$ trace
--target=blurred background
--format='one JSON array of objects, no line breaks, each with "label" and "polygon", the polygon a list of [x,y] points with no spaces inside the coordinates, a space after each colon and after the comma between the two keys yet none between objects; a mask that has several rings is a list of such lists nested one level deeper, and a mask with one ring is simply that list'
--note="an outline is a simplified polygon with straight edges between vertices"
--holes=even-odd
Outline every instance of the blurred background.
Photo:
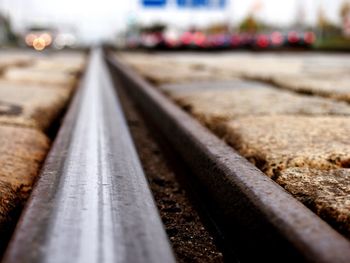
[{"label": "blurred background", "polygon": [[60,49],[82,47],[103,42],[120,48],[135,49],[202,49],[206,50],[229,49],[256,49],[260,50],[281,49],[309,49],[350,50],[350,1],[346,0],[193,0],[131,0],[127,1],[97,0],[0,0],[0,43],[1,47],[16,46],[33,48],[40,51],[49,48]]}]

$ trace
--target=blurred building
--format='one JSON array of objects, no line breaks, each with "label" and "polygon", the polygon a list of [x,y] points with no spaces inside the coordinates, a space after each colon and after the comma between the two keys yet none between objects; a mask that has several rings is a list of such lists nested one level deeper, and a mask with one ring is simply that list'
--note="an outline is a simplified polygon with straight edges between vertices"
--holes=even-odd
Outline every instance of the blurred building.
[{"label": "blurred building", "polygon": [[7,37],[6,22],[6,18],[2,15],[0,13],[0,44],[2,45],[6,43],[7,41]]}]

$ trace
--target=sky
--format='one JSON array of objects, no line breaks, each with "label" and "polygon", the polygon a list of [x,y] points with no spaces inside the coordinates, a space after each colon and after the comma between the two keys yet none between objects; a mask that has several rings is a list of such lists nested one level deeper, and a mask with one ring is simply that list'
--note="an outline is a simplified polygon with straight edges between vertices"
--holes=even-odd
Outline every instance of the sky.
[{"label": "sky", "polygon": [[[53,25],[58,24],[62,25],[65,30],[74,30],[77,35],[87,41],[92,41],[100,39],[105,39],[115,36],[116,32],[125,29],[128,24],[136,21],[150,24],[159,21],[180,27],[184,27],[188,25],[206,25],[213,22],[228,21],[232,23],[236,23],[242,20],[252,9],[258,0],[228,0],[227,8],[223,10],[180,10],[173,4],[168,5],[165,9],[145,9],[140,4],[141,0],[0,0],[0,8],[11,16],[14,25],[17,30],[23,29],[26,25],[36,23],[51,24]],[[304,10],[306,23],[311,24],[315,23],[318,8],[321,4],[326,13],[327,17],[336,23],[340,23],[339,16],[339,10],[341,3],[346,0],[260,0],[261,4],[256,12],[256,16],[267,22],[273,23],[284,26],[295,22],[296,18],[297,10],[301,8]],[[171,2],[175,0],[167,0]]]}]

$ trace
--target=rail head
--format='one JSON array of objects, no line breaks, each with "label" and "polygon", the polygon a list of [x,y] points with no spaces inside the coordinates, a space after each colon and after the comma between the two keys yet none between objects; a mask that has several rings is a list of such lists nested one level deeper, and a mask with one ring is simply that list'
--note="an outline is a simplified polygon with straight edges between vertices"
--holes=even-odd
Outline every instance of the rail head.
[{"label": "rail head", "polygon": [[100,50],[93,50],[86,74],[67,114],[42,170],[40,178],[36,184],[5,255],[3,262],[108,262],[175,262],[171,248],[147,183],[107,69]]},{"label": "rail head", "polygon": [[226,223],[224,227],[238,242],[238,249],[243,250],[243,257],[252,258],[268,259],[279,262],[282,258],[286,262],[292,262],[298,260],[312,262],[348,262],[350,257],[350,242],[337,232],[310,210],[294,198],[282,188],[213,134],[172,102],[154,87],[126,65],[117,60],[115,55],[106,52],[106,58],[111,69],[121,80],[139,106],[154,122],[170,141],[172,145],[182,156],[194,172],[199,181],[205,186],[217,205]]}]

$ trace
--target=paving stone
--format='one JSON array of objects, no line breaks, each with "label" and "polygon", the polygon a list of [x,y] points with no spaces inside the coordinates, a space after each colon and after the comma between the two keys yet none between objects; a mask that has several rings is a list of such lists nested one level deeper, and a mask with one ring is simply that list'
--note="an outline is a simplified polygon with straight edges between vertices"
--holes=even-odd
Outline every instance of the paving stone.
[{"label": "paving stone", "polygon": [[[118,57],[134,67],[138,71],[147,76],[148,72],[151,72],[152,77],[156,78],[163,75],[163,73],[169,66],[171,74],[171,67],[175,71],[179,68],[188,69],[184,75],[186,80],[188,74],[192,69],[196,69],[211,73],[211,79],[223,80],[218,76],[222,76],[226,79],[244,78],[262,80],[269,80],[273,76],[308,73],[320,76],[326,73],[333,75],[343,74],[350,69],[350,64],[343,61],[338,58],[323,56],[319,59],[315,57],[308,55],[299,56],[295,54],[286,53],[276,54],[269,53],[265,54],[239,53],[212,54],[208,53],[202,53],[198,54],[192,53],[178,53],[174,54],[164,53],[156,53],[148,54],[123,52],[118,54]],[[177,79],[170,82],[182,82]],[[181,71],[176,75],[182,75]],[[325,66],[332,65],[331,68]],[[153,71],[156,67],[158,69]]]},{"label": "paving stone", "polygon": [[20,66],[24,66],[29,65],[33,62],[33,58],[30,54],[24,53],[17,53],[7,52],[9,53],[0,52],[0,71],[2,71],[9,67]]},{"label": "paving stone", "polygon": [[271,58],[267,57],[243,58],[237,65],[233,66],[228,63],[220,65],[225,70],[232,70],[232,73],[242,78],[261,81],[271,81],[275,78],[285,77],[290,78],[295,81],[300,77],[308,76],[316,79],[321,78],[325,80],[329,78],[335,78],[335,79],[348,74],[350,69],[350,63],[339,65],[339,62],[338,62],[323,56],[321,61],[315,61],[308,59],[285,57],[283,56],[279,58],[277,57]]},{"label": "paving stone", "polygon": [[32,67],[33,69],[54,71],[68,73],[76,75],[81,73],[85,67],[86,63],[86,56],[82,53],[58,53],[60,54],[55,54],[37,59],[35,63]]},{"label": "paving stone", "polygon": [[71,92],[69,89],[58,87],[48,87],[44,85],[22,84],[0,81],[0,123],[16,125],[27,127],[34,127],[39,129],[45,131],[59,115],[63,110],[68,102]]},{"label": "paving stone", "polygon": [[153,53],[149,54],[122,52],[117,56],[133,67],[147,78],[158,84],[167,83],[181,83],[192,80],[213,80],[243,78],[255,80],[271,81],[274,78],[284,76],[294,78],[300,75],[307,75],[312,76],[316,79],[322,76],[325,81],[328,77],[337,78],[349,74],[350,64],[347,57],[339,55],[302,54],[284,53],[278,54],[268,53],[264,54],[240,53],[230,53],[218,54],[202,53],[198,54],[192,53],[178,53],[174,54],[164,53]]},{"label": "paving stone", "polygon": [[299,74],[299,75],[272,76],[269,81],[279,87],[295,91],[302,93],[313,94],[336,99],[345,101],[350,102],[350,76],[343,75],[341,76],[323,75],[323,76]]},{"label": "paving stone", "polygon": [[305,168],[289,168],[284,171],[277,177],[276,181],[295,197],[336,228],[350,238],[350,186],[349,182],[350,178],[350,169],[321,170]]},{"label": "paving stone", "polygon": [[154,84],[159,85],[169,83],[181,83],[193,81],[210,80],[217,80],[234,79],[231,73],[227,74],[227,72],[214,68],[207,67],[206,64],[178,60],[174,57],[163,56],[156,56],[144,54],[138,54],[134,55],[128,54],[117,55],[121,60],[125,62],[135,69],[141,75]]},{"label": "paving stone", "polygon": [[256,80],[262,80],[267,81],[273,76],[278,75],[297,74],[303,71],[303,65],[302,61],[293,59],[261,58],[257,58],[254,57],[250,58],[241,58],[237,63],[233,63],[229,61],[225,63],[220,63],[217,67],[224,71],[230,72],[234,75],[238,77]]},{"label": "paving stone", "polygon": [[16,216],[16,210],[23,205],[23,202],[19,196],[17,191],[12,189],[11,185],[7,183],[0,180],[0,234],[4,234],[6,233],[6,229],[8,226]]},{"label": "paving stone", "polygon": [[0,125],[0,227],[6,227],[6,222],[10,222],[13,211],[19,206],[23,205],[24,202],[28,196],[34,182],[37,177],[40,167],[46,155],[49,148],[49,141],[43,133],[34,129]]},{"label": "paving stone", "polygon": [[269,176],[274,177],[281,171],[291,167],[304,167],[325,170],[350,167],[350,142],[349,138],[350,130],[350,123],[348,117],[323,117],[315,116],[311,117],[299,116],[251,116],[236,119],[225,124],[225,139],[237,150],[244,156]]},{"label": "paving stone", "polygon": [[205,90],[201,91],[197,90],[192,91],[178,90],[173,89],[170,96],[179,104],[202,122],[220,135],[221,128],[221,124],[232,119],[249,115],[310,115],[350,115],[350,106],[349,104],[319,97],[312,97],[281,90],[258,84],[250,85],[246,82],[246,86],[242,85],[242,82],[231,82],[231,90],[225,85],[223,90],[219,85],[212,84],[217,89]]},{"label": "paving stone", "polygon": [[3,74],[3,78],[10,81],[14,81],[22,83],[31,83],[47,85],[59,85],[72,88],[77,84],[77,79],[74,75],[64,72],[56,71],[58,70],[39,69],[35,67],[13,67],[5,70]]}]

